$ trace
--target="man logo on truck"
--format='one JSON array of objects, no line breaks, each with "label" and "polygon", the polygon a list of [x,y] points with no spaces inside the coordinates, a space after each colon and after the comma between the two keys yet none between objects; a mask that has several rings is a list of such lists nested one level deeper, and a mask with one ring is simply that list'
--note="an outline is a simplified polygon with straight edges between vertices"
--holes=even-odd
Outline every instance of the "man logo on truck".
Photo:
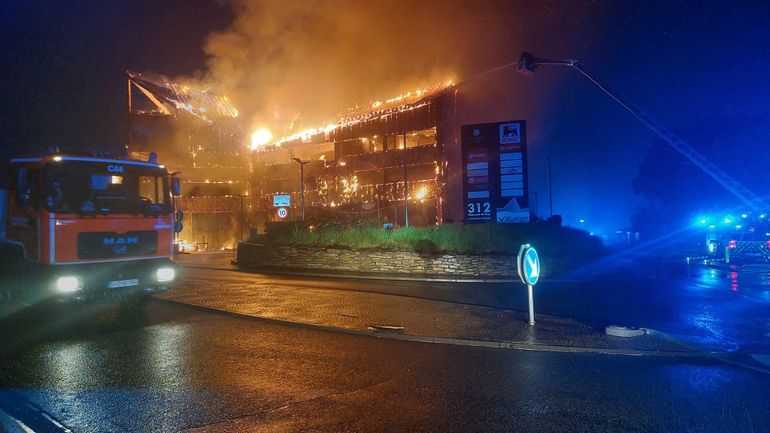
[{"label": "man logo on truck", "polygon": [[129,236],[125,237],[117,237],[103,238],[103,245],[137,245],[139,242],[138,237],[134,236]]}]

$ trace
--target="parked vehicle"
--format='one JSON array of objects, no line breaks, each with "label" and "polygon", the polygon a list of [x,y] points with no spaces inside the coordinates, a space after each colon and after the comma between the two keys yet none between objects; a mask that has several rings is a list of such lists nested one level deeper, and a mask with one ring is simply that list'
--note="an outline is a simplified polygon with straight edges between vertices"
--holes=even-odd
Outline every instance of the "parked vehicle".
[{"label": "parked vehicle", "polygon": [[1,274],[3,278],[0,300],[22,299],[26,303],[49,301],[85,301],[96,298],[118,299],[128,305],[138,305],[149,295],[167,290],[177,277],[178,267],[172,260],[174,233],[181,230],[182,212],[174,212],[172,196],[179,194],[179,181],[151,156],[148,161],[91,156],[56,154],[39,157],[12,159],[7,167],[6,198],[4,209],[5,233]]}]

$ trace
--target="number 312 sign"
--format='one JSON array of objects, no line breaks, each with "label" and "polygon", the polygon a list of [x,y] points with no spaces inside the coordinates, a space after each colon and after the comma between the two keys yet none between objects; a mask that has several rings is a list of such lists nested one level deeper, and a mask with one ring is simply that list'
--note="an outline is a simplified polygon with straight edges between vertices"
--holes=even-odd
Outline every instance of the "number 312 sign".
[{"label": "number 312 sign", "polygon": [[481,221],[490,220],[492,217],[492,207],[490,202],[486,201],[477,201],[473,202],[467,202],[465,212],[466,221]]}]

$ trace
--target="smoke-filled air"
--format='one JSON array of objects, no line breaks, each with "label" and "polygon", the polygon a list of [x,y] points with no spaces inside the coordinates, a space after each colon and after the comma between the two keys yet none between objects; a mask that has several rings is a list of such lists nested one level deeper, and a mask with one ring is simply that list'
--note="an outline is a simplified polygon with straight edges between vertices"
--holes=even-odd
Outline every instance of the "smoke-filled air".
[{"label": "smoke-filled air", "polygon": [[[203,48],[208,58],[208,70],[200,75],[204,86],[228,97],[239,110],[242,128],[260,133],[260,139],[266,139],[268,129],[277,137],[336,121],[350,108],[363,107],[378,99],[384,99],[425,86],[456,79],[460,74],[495,65],[489,54],[504,55],[500,41],[509,30],[495,5],[450,4],[443,2],[420,1],[416,2],[392,1],[369,2],[341,0],[337,1],[234,0],[229,4],[235,10],[235,19],[229,27],[208,37]],[[484,34],[497,34],[495,46],[485,45]],[[511,58],[517,53],[509,51]]]}]

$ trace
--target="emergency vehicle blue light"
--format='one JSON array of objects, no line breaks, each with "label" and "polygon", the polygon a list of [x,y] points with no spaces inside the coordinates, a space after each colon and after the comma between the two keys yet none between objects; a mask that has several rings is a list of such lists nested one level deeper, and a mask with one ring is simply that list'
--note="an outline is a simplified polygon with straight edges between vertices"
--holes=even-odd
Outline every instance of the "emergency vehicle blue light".
[{"label": "emergency vehicle blue light", "polygon": [[761,219],[763,219],[767,216],[764,214],[760,214],[759,217]]},{"label": "emergency vehicle blue light", "polygon": [[742,216],[741,217],[745,219],[746,218],[748,217],[748,214],[744,213],[740,215]]},{"label": "emergency vehicle blue light", "polygon": [[734,220],[735,219],[731,216],[729,215],[724,217],[723,222],[725,224],[731,224]]},{"label": "emergency vehicle blue light", "polygon": [[736,225],[735,228],[737,229],[741,229],[742,227],[742,225],[738,224],[740,225]]},{"label": "emergency vehicle blue light", "polygon": [[704,225],[707,223],[707,219],[705,218],[701,218],[698,220],[699,224]]}]

